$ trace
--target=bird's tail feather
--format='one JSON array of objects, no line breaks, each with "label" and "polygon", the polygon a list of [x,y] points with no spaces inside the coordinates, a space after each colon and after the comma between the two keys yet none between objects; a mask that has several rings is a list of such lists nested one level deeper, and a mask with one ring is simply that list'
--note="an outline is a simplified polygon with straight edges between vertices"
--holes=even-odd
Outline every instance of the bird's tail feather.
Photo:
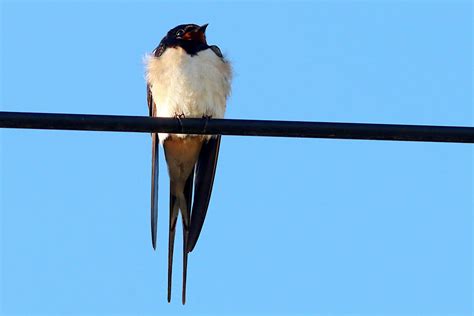
[{"label": "bird's tail feather", "polygon": [[169,234],[168,257],[168,292],[167,299],[169,303],[171,300],[172,272],[173,260],[174,242],[175,238],[176,226],[177,218],[179,210],[179,206],[177,197],[170,193],[170,206],[169,229]]},{"label": "bird's tail feather", "polygon": [[182,298],[182,304],[184,305],[186,301],[187,272],[188,254],[187,247],[188,249],[188,243],[190,224],[190,215],[192,199],[193,190],[194,168],[193,168],[185,184],[183,198],[181,206],[182,221],[183,227],[183,263]]},{"label": "bird's tail feather", "polygon": [[151,187],[151,229],[152,243],[153,249],[156,249],[157,229],[158,205],[158,182],[159,168],[159,143],[158,136],[155,132],[152,135],[152,164]]},{"label": "bird's tail feather", "polygon": [[191,224],[188,242],[188,247],[187,251],[191,252],[195,247],[204,223],[211,196],[220,147],[221,135],[211,138],[206,142],[202,146],[196,166],[194,197],[191,220]]},{"label": "bird's tail feather", "polygon": [[174,194],[170,192],[170,216],[169,239],[168,268],[168,302],[171,301],[172,277],[173,254],[174,250],[174,244],[176,229],[176,225],[179,211],[181,209],[183,230],[183,266],[182,303],[185,304],[186,300],[187,269],[188,258],[187,243],[189,234],[190,220],[190,214],[192,199],[194,168],[184,185],[184,190]]}]

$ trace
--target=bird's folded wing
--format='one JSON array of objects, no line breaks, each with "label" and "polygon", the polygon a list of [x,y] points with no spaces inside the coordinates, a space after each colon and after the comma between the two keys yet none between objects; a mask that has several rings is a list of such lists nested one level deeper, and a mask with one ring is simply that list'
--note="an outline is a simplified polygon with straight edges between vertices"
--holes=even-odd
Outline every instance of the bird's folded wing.
[{"label": "bird's folded wing", "polygon": [[187,247],[189,253],[194,249],[200,234],[205,219],[211,195],[216,169],[219,151],[221,136],[213,137],[203,144],[196,166],[195,177],[194,197],[191,215],[191,222]]},{"label": "bird's folded wing", "polygon": [[[159,161],[159,141],[157,133],[152,133],[152,163],[151,186],[151,227],[152,245],[154,249],[156,249],[157,229],[158,207],[158,195]],[[149,114],[152,118],[154,116],[155,106],[151,91],[149,85],[147,85],[147,98],[149,110]]]}]

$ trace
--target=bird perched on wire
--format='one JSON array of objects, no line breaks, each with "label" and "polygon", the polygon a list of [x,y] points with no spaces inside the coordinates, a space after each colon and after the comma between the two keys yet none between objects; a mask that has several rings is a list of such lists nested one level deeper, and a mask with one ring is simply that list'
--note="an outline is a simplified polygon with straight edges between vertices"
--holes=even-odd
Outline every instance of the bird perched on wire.
[{"label": "bird perched on wire", "polygon": [[[196,118],[223,118],[225,113],[227,96],[229,96],[232,76],[230,63],[225,59],[217,46],[208,44],[206,38],[206,25],[185,24],[177,26],[169,31],[147,60],[147,97],[150,117]],[[186,297],[187,263],[188,253],[194,249],[203,225],[210,199],[216,168],[221,136],[153,133],[152,138],[152,177],[151,200],[151,227],[153,248],[156,249],[158,201],[158,173],[159,143],[163,144],[170,180],[170,210],[168,260],[168,303],[171,299],[173,252],[177,218],[180,210],[182,216],[183,232],[183,276],[182,301],[185,305]]]}]

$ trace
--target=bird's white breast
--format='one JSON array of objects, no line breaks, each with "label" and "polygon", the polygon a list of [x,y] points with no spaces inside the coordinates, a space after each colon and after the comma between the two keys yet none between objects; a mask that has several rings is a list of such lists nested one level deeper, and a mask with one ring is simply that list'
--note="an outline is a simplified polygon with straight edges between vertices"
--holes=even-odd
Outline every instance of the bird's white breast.
[{"label": "bird's white breast", "polygon": [[[157,117],[173,117],[183,114],[187,118],[193,117],[200,118],[204,116],[210,116],[223,119],[226,107],[226,100],[230,92],[231,74],[230,64],[219,57],[210,49],[204,50],[193,56],[188,55],[181,47],[167,49],[160,57],[149,57],[147,64],[147,78],[156,107],[154,112]],[[160,133],[160,140],[162,141],[169,135]]]}]

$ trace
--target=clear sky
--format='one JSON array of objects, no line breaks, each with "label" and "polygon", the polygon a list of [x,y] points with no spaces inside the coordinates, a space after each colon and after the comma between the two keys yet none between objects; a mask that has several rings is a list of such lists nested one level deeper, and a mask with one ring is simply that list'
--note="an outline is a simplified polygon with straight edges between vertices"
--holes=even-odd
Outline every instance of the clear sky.
[{"label": "clear sky", "polygon": [[[144,134],[19,130],[1,130],[1,311],[3,315],[86,315],[247,314],[378,315],[471,315],[473,311],[472,265],[473,243],[473,145],[367,141],[234,137],[224,137],[210,209],[199,243],[190,257],[187,306],[181,306],[181,233],[177,239],[173,301],[166,302],[168,199],[168,178],[161,158],[158,250],[152,251],[149,224],[150,172],[150,135]],[[234,65],[235,77],[227,118],[455,125],[473,126],[472,3],[467,1],[265,2],[199,2],[108,1],[42,2],[4,1],[1,5],[1,110],[14,111],[147,115],[143,56],[154,49],[168,29],[182,23],[208,23],[208,42],[219,45]]]}]

